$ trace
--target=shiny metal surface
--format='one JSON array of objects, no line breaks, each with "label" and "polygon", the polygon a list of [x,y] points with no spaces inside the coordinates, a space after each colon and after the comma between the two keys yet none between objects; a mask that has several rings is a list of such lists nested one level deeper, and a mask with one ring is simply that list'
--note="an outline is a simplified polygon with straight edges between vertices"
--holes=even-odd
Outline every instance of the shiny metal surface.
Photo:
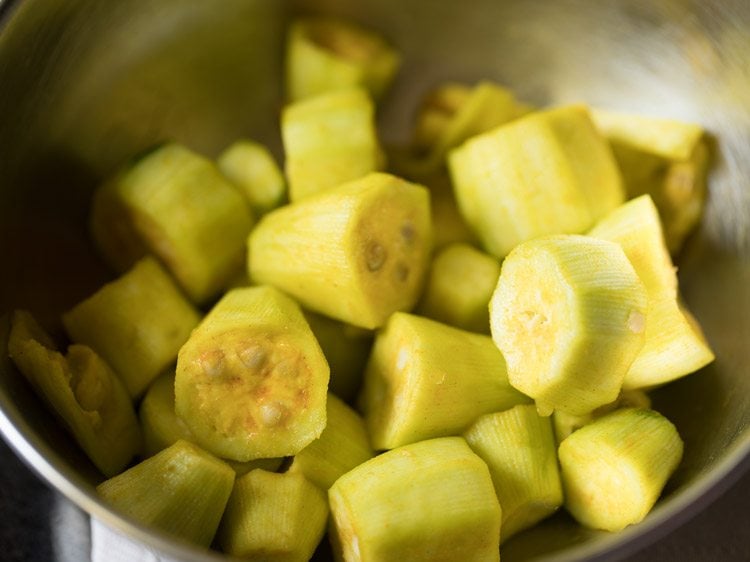
[{"label": "shiny metal surface", "polygon": [[[408,136],[413,111],[422,94],[442,80],[492,78],[513,87],[523,98],[536,103],[578,101],[701,122],[713,135],[716,155],[705,219],[678,262],[685,299],[701,322],[718,358],[711,367],[657,391],[654,405],[674,421],[686,441],[685,459],[661,502],[644,523],[614,535],[584,531],[561,515],[510,542],[502,553],[505,561],[535,558],[561,560],[599,559],[629,552],[678,524],[728,485],[750,462],[750,135],[750,5],[746,1],[634,0],[493,0],[458,3],[447,0],[303,0],[289,4],[272,0],[225,0],[209,3],[178,0],[108,2],[91,0],[5,0],[0,3],[0,165],[0,314],[19,306],[31,308],[54,332],[59,313],[94,290],[108,275],[90,248],[85,229],[89,195],[99,180],[119,162],[156,141],[172,137],[212,156],[240,134],[268,141],[278,150],[277,116],[280,105],[280,65],[284,22],[294,10],[340,14],[379,28],[404,54],[404,67],[381,112],[385,141],[396,142]],[[0,352],[0,430],[20,456],[44,478],[79,505],[120,530],[184,560],[217,559],[124,520],[107,509],[92,492],[98,476],[55,425]]]}]

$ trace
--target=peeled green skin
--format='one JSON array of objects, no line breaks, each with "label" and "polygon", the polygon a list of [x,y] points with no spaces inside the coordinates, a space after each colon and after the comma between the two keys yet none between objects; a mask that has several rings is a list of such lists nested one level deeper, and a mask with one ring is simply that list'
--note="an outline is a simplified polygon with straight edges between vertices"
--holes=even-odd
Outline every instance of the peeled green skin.
[{"label": "peeled green skin", "polygon": [[453,562],[457,560],[482,562],[499,561],[501,509],[496,497],[487,465],[472,452],[461,437],[447,437],[422,441],[388,451],[369,460],[340,477],[328,491],[332,518],[331,533],[333,546],[347,560],[359,560],[371,562]]},{"label": "peeled green skin", "polygon": [[253,282],[270,284],[291,295],[306,308],[363,328],[372,329],[382,326],[394,311],[411,309],[417,302],[429,261],[432,233],[428,189],[387,174],[373,173],[267,214],[251,232],[248,241],[248,274]]},{"label": "peeled green skin", "polygon": [[225,463],[187,441],[180,440],[166,449],[97,486],[97,493],[106,501],[140,522],[153,526],[207,548],[214,536],[231,493],[235,478],[235,472]]},{"label": "peeled green skin", "polygon": [[130,399],[124,386],[107,364],[91,349],[82,345],[71,345],[66,356],[56,350],[52,340],[27,311],[16,311],[13,316],[12,327],[8,344],[10,357],[38,394],[49,405],[91,460],[105,476],[111,476],[123,470],[140,448],[142,435]]}]

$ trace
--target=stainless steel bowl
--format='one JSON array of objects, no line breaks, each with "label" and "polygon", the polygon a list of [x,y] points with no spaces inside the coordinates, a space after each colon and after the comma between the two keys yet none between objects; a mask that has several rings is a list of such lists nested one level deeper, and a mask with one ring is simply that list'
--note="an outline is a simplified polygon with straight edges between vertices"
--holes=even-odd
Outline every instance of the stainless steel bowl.
[{"label": "stainless steel bowl", "polygon": [[[750,85],[750,4],[742,0],[703,2],[699,0],[493,0],[465,2],[446,0],[302,0],[292,3],[270,0],[191,1],[0,0],[0,314],[16,307],[29,307],[53,330],[61,312],[96,289],[108,276],[89,244],[85,226],[90,194],[100,179],[130,155],[159,140],[172,137],[212,156],[241,134],[263,139],[279,150],[277,121],[280,104],[283,31],[290,14],[300,11],[340,14],[382,30],[404,54],[404,67],[381,113],[385,140],[397,142],[408,134],[415,105],[426,90],[442,80],[491,78],[513,87],[523,98],[536,103],[575,101],[701,122],[714,137],[716,155],[705,219],[678,262],[685,300],[702,323],[718,358],[711,367],[657,391],[654,405],[675,422],[686,443],[685,459],[654,512],[641,524],[617,534],[586,532],[561,515],[512,541],[504,551],[504,561],[538,558],[559,560],[596,559],[626,552],[679,524],[725,488],[750,462]],[[129,536],[186,561],[220,559],[121,518],[98,500],[92,486],[100,478],[44,410],[3,354],[0,360],[0,431],[15,450],[40,476],[85,510]]]}]

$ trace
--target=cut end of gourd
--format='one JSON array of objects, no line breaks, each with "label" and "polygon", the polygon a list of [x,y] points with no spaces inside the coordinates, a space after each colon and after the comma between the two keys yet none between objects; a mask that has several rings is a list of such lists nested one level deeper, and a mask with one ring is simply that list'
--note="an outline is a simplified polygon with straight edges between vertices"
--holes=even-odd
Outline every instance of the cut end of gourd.
[{"label": "cut end of gourd", "polygon": [[646,290],[618,244],[579,235],[558,235],[536,239],[520,245],[504,260],[499,281],[490,304],[492,337],[507,361],[509,380],[513,386],[536,400],[540,415],[546,415],[557,408],[575,414],[583,414],[614,400],[620,391],[624,377],[644,343],[643,319],[647,312]]},{"label": "cut end of gourd", "polygon": [[223,298],[179,353],[175,387],[177,413],[189,427],[199,444],[219,456],[239,461],[293,455],[320,435],[325,425],[325,394],[329,373],[327,363],[297,305],[283,294],[268,286],[233,290]]},{"label": "cut end of gourd", "polygon": [[589,527],[611,531],[618,531],[643,519],[653,507],[667,481],[681,460],[683,443],[673,424],[656,411],[643,409],[621,409],[598,419],[573,433],[561,443],[558,453],[562,471],[566,508],[580,523]]},{"label": "cut end of gourd", "polygon": [[206,547],[211,543],[232,490],[235,474],[228,465],[187,441],[180,440],[161,452],[97,486],[97,493],[107,502],[125,514],[146,525],[151,525],[187,541]]},{"label": "cut end of gourd", "polygon": [[378,34],[351,22],[329,17],[310,17],[297,20],[290,27],[287,44],[286,78],[287,96],[293,101],[348,87],[361,86],[366,87],[375,98],[379,98],[389,86],[400,64],[400,55]]},{"label": "cut end of gourd", "polygon": [[379,560],[407,560],[415,562],[451,562],[456,560],[499,561],[500,507],[495,496],[487,467],[469,448],[461,438],[449,437],[419,442],[392,450],[370,460],[347,473],[336,481],[329,491],[332,519],[331,530],[332,542],[341,559],[354,561]]}]

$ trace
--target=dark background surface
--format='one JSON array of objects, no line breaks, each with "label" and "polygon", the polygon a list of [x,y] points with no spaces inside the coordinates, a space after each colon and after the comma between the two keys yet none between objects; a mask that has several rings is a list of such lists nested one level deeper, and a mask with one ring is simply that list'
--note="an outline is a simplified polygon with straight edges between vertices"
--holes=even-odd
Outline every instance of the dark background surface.
[{"label": "dark background surface", "polygon": [[[84,514],[59,494],[51,490],[43,483],[22,463],[4,443],[0,442],[0,559],[4,562],[85,562],[89,560],[90,544],[88,520]],[[670,562],[702,561],[744,562],[750,561],[750,471],[730,489],[688,522],[656,543],[624,559],[627,562],[643,561]]]}]

